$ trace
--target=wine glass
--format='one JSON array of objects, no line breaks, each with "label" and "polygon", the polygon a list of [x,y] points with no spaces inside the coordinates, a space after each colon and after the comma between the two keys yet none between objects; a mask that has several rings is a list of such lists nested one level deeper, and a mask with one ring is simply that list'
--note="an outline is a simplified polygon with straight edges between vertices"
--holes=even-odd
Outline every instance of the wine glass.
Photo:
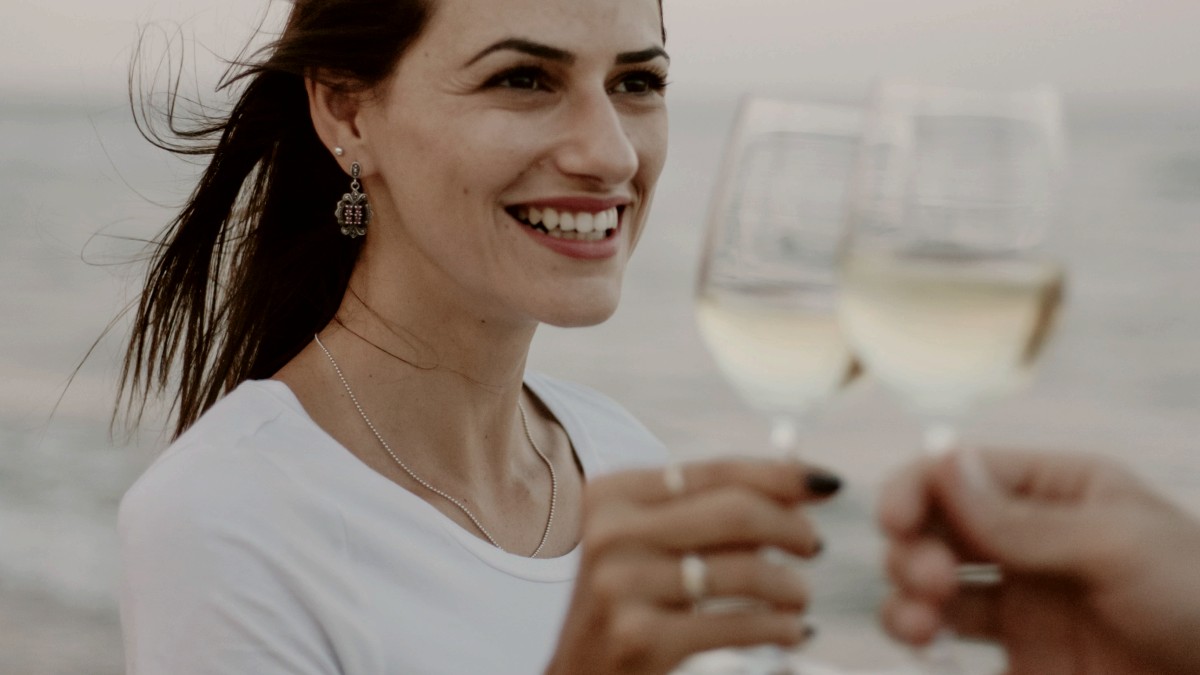
[{"label": "wine glass", "polygon": [[[859,142],[862,114],[858,108],[752,97],[743,100],[726,150],[713,197],[696,290],[696,314],[700,333],[719,369],[744,401],[770,419],[770,444],[775,455],[798,457],[801,429],[816,407],[850,382],[860,370],[842,335],[835,311],[838,245],[842,237],[847,189]],[[765,649],[744,656],[765,662],[751,672],[817,672],[818,666],[777,650]]]},{"label": "wine glass", "polygon": [[[845,334],[868,371],[894,393],[923,424],[925,452],[939,455],[957,444],[961,421],[968,412],[1026,382],[1051,330],[1063,296],[1064,267],[1055,254],[1055,198],[1063,162],[1060,101],[1048,86],[1021,91],[975,91],[887,81],[877,89],[863,132],[863,142],[851,188],[846,235],[840,254],[841,296],[837,307]],[[974,566],[959,573],[994,577],[995,567]],[[948,659],[945,640],[936,647],[941,659]]]},{"label": "wine glass", "polygon": [[800,429],[813,409],[852,380],[859,368],[844,339],[836,317],[836,253],[841,237],[847,188],[859,140],[861,113],[857,108],[752,97],[743,100],[725,155],[712,202],[696,291],[696,311],[699,330],[720,371],[748,405],[770,418],[770,442],[778,455],[797,454]]}]

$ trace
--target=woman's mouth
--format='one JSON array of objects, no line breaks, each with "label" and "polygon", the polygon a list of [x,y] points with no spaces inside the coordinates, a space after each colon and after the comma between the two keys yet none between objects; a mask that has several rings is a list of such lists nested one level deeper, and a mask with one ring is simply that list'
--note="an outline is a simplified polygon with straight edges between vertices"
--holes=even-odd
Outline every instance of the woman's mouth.
[{"label": "woman's mouth", "polygon": [[546,207],[513,206],[506,209],[512,217],[531,228],[555,238],[580,241],[601,241],[613,235],[618,229],[624,206],[616,206],[600,212],[570,211]]}]

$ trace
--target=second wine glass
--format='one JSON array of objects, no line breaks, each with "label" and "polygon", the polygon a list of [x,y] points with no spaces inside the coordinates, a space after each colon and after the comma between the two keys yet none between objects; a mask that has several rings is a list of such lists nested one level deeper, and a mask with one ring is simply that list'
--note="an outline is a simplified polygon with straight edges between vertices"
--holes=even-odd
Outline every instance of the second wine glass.
[{"label": "second wine glass", "polygon": [[839,309],[844,329],[871,374],[893,390],[924,423],[926,451],[937,454],[955,445],[962,417],[983,402],[1008,392],[1025,381],[1047,340],[1062,299],[1065,274],[1056,245],[1055,199],[1062,163],[1061,116],[1057,95],[1047,87],[1018,91],[966,90],[888,81],[878,88],[864,135],[839,265],[843,288]]},{"label": "second wine glass", "polygon": [[[1061,116],[1056,93],[1047,87],[1018,91],[969,90],[887,81],[878,88],[866,123],[850,202],[847,235],[839,258],[843,292],[838,306],[844,330],[869,373],[889,388],[923,424],[925,453],[938,455],[958,445],[959,424],[970,411],[1025,382],[1050,333],[1062,298],[1065,274],[1060,257],[1054,205],[1062,164]],[[924,670],[936,673],[961,672],[947,632],[924,655]],[[999,579],[999,569],[983,561],[959,569],[960,580],[967,583],[992,583]]]}]

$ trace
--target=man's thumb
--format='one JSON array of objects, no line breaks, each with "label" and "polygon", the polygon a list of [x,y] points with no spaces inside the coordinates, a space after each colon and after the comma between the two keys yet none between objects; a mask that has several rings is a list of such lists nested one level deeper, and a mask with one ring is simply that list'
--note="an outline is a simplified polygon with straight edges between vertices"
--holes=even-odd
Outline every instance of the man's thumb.
[{"label": "man's thumb", "polygon": [[1078,544],[1083,524],[1076,509],[1069,506],[1029,498],[1017,492],[1008,490],[996,482],[982,454],[976,450],[955,451],[939,468],[939,477],[946,515],[953,530],[975,554],[1015,572],[1031,574],[1060,574],[1075,571],[1082,552]]}]

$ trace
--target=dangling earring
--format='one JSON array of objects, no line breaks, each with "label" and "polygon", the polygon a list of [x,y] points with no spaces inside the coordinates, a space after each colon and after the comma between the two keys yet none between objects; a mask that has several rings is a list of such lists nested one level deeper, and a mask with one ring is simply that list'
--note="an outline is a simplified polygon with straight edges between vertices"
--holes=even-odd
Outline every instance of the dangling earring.
[{"label": "dangling earring", "polygon": [[353,239],[364,235],[372,215],[372,211],[365,194],[360,191],[359,179],[361,168],[357,162],[353,162],[351,168],[352,181],[350,186],[351,192],[344,194],[339,202],[335,211],[335,216],[343,234]]}]

